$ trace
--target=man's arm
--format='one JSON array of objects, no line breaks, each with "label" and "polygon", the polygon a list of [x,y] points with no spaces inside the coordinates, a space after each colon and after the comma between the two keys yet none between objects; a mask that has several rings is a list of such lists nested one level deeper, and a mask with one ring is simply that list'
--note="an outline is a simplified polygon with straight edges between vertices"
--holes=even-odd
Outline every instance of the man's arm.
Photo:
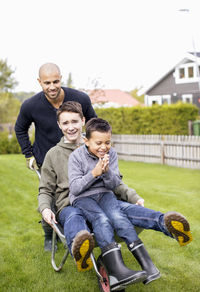
[{"label": "man's arm", "polygon": [[20,145],[22,152],[25,156],[26,160],[26,164],[29,169],[34,170],[39,169],[35,158],[33,155],[32,150],[32,146],[29,138],[28,131],[33,121],[30,114],[29,109],[26,103],[23,103],[21,107],[20,112],[17,119],[15,126],[15,131],[18,142]]},{"label": "man's arm", "polygon": [[21,107],[20,112],[18,116],[17,120],[15,124],[15,130],[16,136],[21,148],[22,152],[25,156],[27,158],[31,157],[33,155],[32,152],[32,148],[28,133],[29,128],[31,124],[33,121],[30,114],[29,115],[29,110],[26,102],[24,102]]}]

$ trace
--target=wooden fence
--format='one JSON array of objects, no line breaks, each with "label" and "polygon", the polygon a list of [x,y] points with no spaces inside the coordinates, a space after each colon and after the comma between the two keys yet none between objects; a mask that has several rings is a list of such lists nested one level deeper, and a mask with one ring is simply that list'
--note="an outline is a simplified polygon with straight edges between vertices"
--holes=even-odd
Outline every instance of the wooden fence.
[{"label": "wooden fence", "polygon": [[187,168],[200,169],[200,136],[182,136],[168,135],[164,136],[160,135],[113,135],[113,143],[116,150],[120,159],[125,160],[137,161],[151,163],[159,163],[174,166]]}]

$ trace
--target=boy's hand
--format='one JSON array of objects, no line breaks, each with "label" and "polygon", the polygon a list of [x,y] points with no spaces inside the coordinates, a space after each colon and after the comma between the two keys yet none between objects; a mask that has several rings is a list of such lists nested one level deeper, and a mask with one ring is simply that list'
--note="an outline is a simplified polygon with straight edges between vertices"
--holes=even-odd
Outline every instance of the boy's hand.
[{"label": "boy's hand", "polygon": [[144,199],[139,199],[136,203],[136,205],[140,205],[140,206],[144,207]]},{"label": "boy's hand", "polygon": [[103,159],[102,158],[103,164],[103,170],[102,168],[104,174],[106,172],[109,170],[109,155],[107,154],[106,153]]},{"label": "boy's hand", "polygon": [[56,224],[57,222],[55,218],[55,215],[52,211],[51,209],[45,208],[42,212],[42,216],[45,221],[50,225],[51,225],[51,220],[53,220]]},{"label": "boy's hand", "polygon": [[103,162],[101,158],[99,158],[99,160],[95,167],[92,171],[92,175],[95,177],[100,176],[103,172]]},{"label": "boy's hand", "polygon": [[109,167],[109,156],[108,154],[104,154],[106,155],[102,158],[99,158],[99,160],[95,167],[92,171],[92,175],[95,177],[99,176],[104,173],[108,171]]}]

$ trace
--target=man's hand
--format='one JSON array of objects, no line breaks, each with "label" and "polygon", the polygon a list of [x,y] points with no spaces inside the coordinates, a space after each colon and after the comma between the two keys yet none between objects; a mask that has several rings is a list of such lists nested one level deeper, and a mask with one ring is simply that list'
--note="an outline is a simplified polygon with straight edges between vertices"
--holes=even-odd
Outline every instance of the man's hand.
[{"label": "man's hand", "polygon": [[26,159],[26,163],[28,168],[32,170],[39,170],[39,168],[37,164],[34,156],[31,157],[27,158]]},{"label": "man's hand", "polygon": [[140,206],[144,207],[144,199],[139,199],[136,203],[136,205],[140,205]]},{"label": "man's hand", "polygon": [[52,211],[51,209],[45,208],[42,212],[42,216],[45,221],[50,225],[52,226],[51,224],[51,220],[53,220],[56,224],[57,222],[55,218],[55,215]]}]

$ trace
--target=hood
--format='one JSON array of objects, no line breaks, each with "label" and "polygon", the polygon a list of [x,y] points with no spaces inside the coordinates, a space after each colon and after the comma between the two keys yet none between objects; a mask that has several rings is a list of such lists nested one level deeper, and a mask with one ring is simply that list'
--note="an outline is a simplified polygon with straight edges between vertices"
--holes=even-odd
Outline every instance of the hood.
[{"label": "hood", "polygon": [[67,149],[72,150],[72,151],[79,147],[80,145],[75,144],[71,143],[65,143],[64,140],[64,136],[63,136],[60,141],[61,142],[57,143],[57,146]]}]

